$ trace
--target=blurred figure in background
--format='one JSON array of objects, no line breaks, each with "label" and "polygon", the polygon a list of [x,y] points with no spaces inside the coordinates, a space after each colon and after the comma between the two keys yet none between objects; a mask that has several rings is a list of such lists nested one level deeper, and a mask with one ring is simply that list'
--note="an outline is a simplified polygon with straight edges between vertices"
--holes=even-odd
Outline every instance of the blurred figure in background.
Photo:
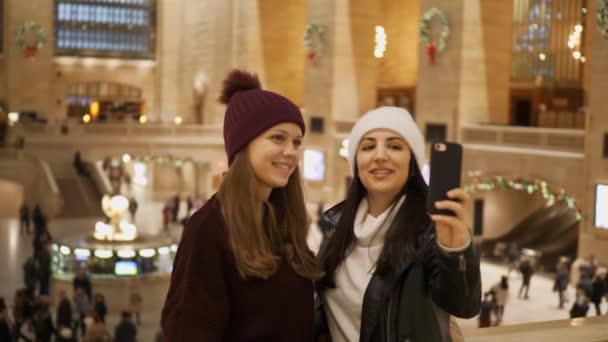
[{"label": "blurred figure in background", "polygon": [[523,292],[523,299],[529,299],[529,290],[531,278],[534,272],[534,268],[531,261],[528,256],[521,260],[519,268],[520,272],[522,275],[522,283],[521,287],[519,291],[518,298],[521,298]]},{"label": "blurred figure in background", "polygon": [[595,308],[597,316],[601,315],[601,303],[604,296],[608,290],[603,269],[598,268],[593,278],[592,283],[592,291],[590,300],[594,303]]},{"label": "blurred figure in background", "polygon": [[104,323],[106,322],[107,308],[107,306],[105,302],[105,297],[104,295],[100,293],[96,293],[95,295],[94,304],[94,310],[101,322]]},{"label": "blurred figure in background", "polygon": [[576,295],[576,299],[570,311],[570,318],[575,318],[586,317],[589,307],[589,301],[585,291],[578,287]]},{"label": "blurred figure in background", "polygon": [[495,324],[497,326],[501,324],[504,315],[504,311],[506,303],[508,299],[508,276],[502,276],[501,281],[494,285],[490,290],[494,294],[495,308],[495,315],[496,319]]},{"label": "blurred figure in background", "polygon": [[51,313],[49,309],[49,304],[50,298],[44,295],[39,297],[37,309],[33,316],[32,320],[32,324],[34,328],[34,332],[36,337],[36,342],[50,342],[52,337],[55,333],[55,328],[53,322]]},{"label": "blurred figure in background", "polygon": [[131,313],[127,311],[123,311],[121,315],[121,320],[115,329],[114,337],[116,342],[135,342],[137,335],[137,328],[132,321],[132,317]]},{"label": "blurred figure in background", "polygon": [[555,276],[554,288],[554,292],[558,292],[559,300],[559,308],[562,309],[565,303],[565,293],[567,289],[568,285],[570,281],[570,273],[567,264],[562,263],[558,266],[558,270]]},{"label": "blurred figure in background", "polygon": [[491,314],[494,310],[494,301],[492,297],[492,292],[486,292],[483,299],[479,316],[479,328],[491,327]]},{"label": "blurred figure in background", "polygon": [[516,243],[511,243],[511,244],[507,253],[508,271],[507,275],[510,275],[511,271],[517,269],[520,257],[520,252],[518,248]]},{"label": "blurred figure in background", "polygon": [[12,332],[13,328],[8,315],[8,312],[4,298],[0,296],[0,341],[8,341],[6,342],[12,341]]}]

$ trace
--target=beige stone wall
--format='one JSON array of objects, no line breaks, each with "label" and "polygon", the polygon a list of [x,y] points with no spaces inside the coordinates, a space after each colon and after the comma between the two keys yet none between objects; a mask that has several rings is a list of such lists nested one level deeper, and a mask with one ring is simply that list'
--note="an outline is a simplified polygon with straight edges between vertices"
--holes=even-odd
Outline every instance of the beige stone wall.
[{"label": "beige stone wall", "polygon": [[377,84],[379,60],[374,57],[375,37],[375,26],[379,24],[380,20],[380,2],[376,1],[360,0],[350,0],[350,26],[352,41],[352,57],[354,61],[355,75],[355,79],[357,87],[358,101],[357,114],[352,118],[356,118],[364,113],[376,107],[376,88]]},{"label": "beige stone wall", "polygon": [[[497,0],[474,0],[470,1],[463,1],[464,23],[462,33],[454,32],[462,35],[462,71],[460,75],[460,101],[458,110],[461,123],[483,123],[504,124],[508,123],[510,75],[512,11],[512,2]],[[496,13],[502,13],[498,17]]]},{"label": "beige stone wall", "polygon": [[261,37],[263,51],[265,78],[265,88],[284,95],[298,105],[303,107],[304,73],[306,60],[303,42],[303,38],[306,26],[307,4],[305,0],[282,1],[278,0],[265,0],[258,1],[261,31]]},{"label": "beige stone wall", "polygon": [[[588,62],[590,70],[590,79],[588,117],[586,128],[586,152],[584,186],[585,196],[585,207],[581,232],[579,240],[579,256],[583,257],[590,253],[594,253],[602,264],[608,264],[608,230],[594,227],[595,193],[595,184],[600,183],[608,183],[608,159],[602,158],[602,147],[604,134],[608,133],[608,99],[605,94],[608,87],[608,64],[603,56],[608,55],[608,43],[597,30],[595,20],[587,30],[587,33],[592,35],[592,48],[591,56]],[[591,1],[591,8],[595,8],[597,1]]]},{"label": "beige stone wall", "polygon": [[408,87],[415,86],[418,64],[420,7],[420,1],[381,0],[379,22],[385,29],[387,36],[387,49],[384,56],[379,62],[377,82],[379,87]]},{"label": "beige stone wall", "polygon": [[430,65],[426,52],[426,48],[421,46],[418,53],[418,69],[416,95],[416,121],[423,131],[427,122],[442,123],[447,124],[447,139],[454,139],[456,135],[457,116],[459,108],[462,65],[462,37],[460,33],[463,29],[463,1],[421,0],[420,10],[422,14],[432,7],[440,8],[449,19],[451,35],[448,44],[443,52],[437,56],[437,65]]},{"label": "beige stone wall", "polygon": [[[37,111],[41,117],[48,117],[52,115],[55,102],[54,96],[47,95],[54,93],[52,82],[53,74],[52,61],[54,40],[52,35],[53,29],[53,0],[29,1],[20,1],[12,0],[5,2],[6,15],[4,24],[7,40],[5,47],[5,60],[8,104],[12,110],[21,111]],[[47,44],[43,49],[38,51],[36,58],[29,60],[24,57],[23,52],[14,43],[14,38],[18,27],[23,21],[35,21],[44,27],[47,32]]]},{"label": "beige stone wall", "polygon": [[[473,199],[484,199],[483,230],[483,239],[489,239],[499,238],[507,233],[530,214],[542,207],[545,202],[539,193],[531,195],[524,191],[493,190],[495,191],[479,191],[472,195]],[[467,216],[467,221],[473,226],[473,206],[471,206]]]},{"label": "beige stone wall", "polygon": [[544,180],[551,186],[559,186],[564,188],[567,193],[575,197],[576,200],[582,202],[585,193],[583,189],[584,185],[584,181],[583,158],[566,156],[561,157],[549,154],[540,154],[520,152],[511,152],[487,151],[470,148],[465,144],[462,170],[465,177],[471,172],[479,172],[483,175],[501,175],[507,177],[520,177],[524,179],[540,179]]}]

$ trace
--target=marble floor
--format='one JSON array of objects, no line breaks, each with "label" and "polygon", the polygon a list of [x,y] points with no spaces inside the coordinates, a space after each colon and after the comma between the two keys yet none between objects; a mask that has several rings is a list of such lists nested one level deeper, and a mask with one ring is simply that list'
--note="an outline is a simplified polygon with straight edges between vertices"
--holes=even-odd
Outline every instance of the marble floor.
[{"label": "marble floor", "polygon": [[[510,297],[505,310],[503,325],[565,319],[569,317],[568,309],[557,309],[558,298],[552,291],[553,282],[550,275],[537,274],[532,279],[529,300],[518,299],[516,294],[522,281],[518,273],[514,272],[510,275]],[[12,305],[14,292],[22,283],[22,266],[26,259],[32,252],[31,236],[19,233],[19,225],[17,219],[0,219],[0,275],[0,296],[5,298],[8,305]],[[95,219],[67,219],[51,221],[50,228],[51,234],[55,237],[92,231]],[[162,203],[151,202],[150,204],[141,206],[136,221],[139,227],[146,227],[150,233],[160,230],[160,210]],[[153,341],[153,336],[158,330],[160,315],[160,310],[154,310],[143,314],[143,324],[140,329],[140,336],[142,341]],[[482,261],[482,280],[484,292],[490,288],[506,272],[506,268],[500,265]],[[477,327],[477,318],[459,321],[467,336],[467,332]],[[118,312],[110,312],[108,325],[112,330],[118,319]],[[568,296],[572,299],[574,295],[574,290],[570,288]],[[608,310],[605,302],[602,307],[603,313]],[[595,315],[594,309],[590,308],[589,315]]]}]

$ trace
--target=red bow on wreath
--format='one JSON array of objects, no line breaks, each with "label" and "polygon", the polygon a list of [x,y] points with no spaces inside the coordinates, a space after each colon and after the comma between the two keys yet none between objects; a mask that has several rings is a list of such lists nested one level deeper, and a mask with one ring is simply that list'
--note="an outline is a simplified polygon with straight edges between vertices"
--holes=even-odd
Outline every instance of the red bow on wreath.
[{"label": "red bow on wreath", "polygon": [[437,46],[435,42],[430,42],[432,43],[427,44],[426,48],[427,50],[427,54],[429,58],[429,61],[431,65],[435,65],[436,63]]}]

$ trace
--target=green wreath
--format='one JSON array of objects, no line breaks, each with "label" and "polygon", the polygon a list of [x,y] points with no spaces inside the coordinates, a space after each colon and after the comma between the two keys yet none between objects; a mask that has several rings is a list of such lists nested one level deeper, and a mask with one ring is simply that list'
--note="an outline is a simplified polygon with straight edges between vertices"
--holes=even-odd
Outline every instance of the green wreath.
[{"label": "green wreath", "polygon": [[[16,34],[16,42],[17,46],[25,52],[27,56],[34,56],[37,50],[43,48],[46,43],[46,30],[39,24],[33,21],[26,21],[20,25],[17,29]],[[26,42],[25,38],[25,34],[30,31],[34,32],[36,39],[35,43],[30,43]]]},{"label": "green wreath", "polygon": [[306,53],[307,58],[314,62],[318,60],[323,56],[325,48],[325,29],[321,24],[307,24],[304,37],[304,46]]},{"label": "green wreath", "polygon": [[[420,40],[422,45],[426,47],[431,46],[434,42],[437,46],[437,52],[441,52],[445,49],[450,32],[448,20],[445,14],[440,10],[436,8],[431,8],[424,13],[421,20]],[[436,43],[430,36],[430,24],[432,20],[436,20],[440,23],[441,27],[441,32],[438,40]]]},{"label": "green wreath", "polygon": [[608,39],[608,0],[599,0],[598,3],[598,7],[596,19],[597,19],[598,30],[603,34],[604,38]]}]

